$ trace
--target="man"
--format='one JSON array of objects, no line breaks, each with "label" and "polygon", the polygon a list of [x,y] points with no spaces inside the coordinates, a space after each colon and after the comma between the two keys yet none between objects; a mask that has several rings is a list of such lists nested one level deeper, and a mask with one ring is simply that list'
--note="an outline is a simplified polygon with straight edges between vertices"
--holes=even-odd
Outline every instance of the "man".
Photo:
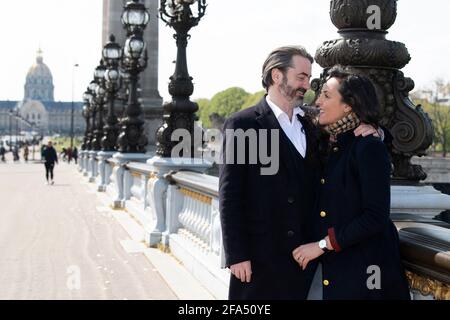
[{"label": "man", "polygon": [[70,146],[66,151],[68,162],[70,164],[72,160],[72,149]]},{"label": "man", "polygon": [[[223,164],[220,168],[219,192],[221,221],[226,263],[231,272],[229,295],[229,299],[306,299],[316,266],[313,262],[303,271],[292,257],[292,251],[301,244],[308,243],[311,237],[310,218],[316,198],[315,186],[319,180],[319,166],[315,127],[298,106],[302,106],[304,94],[309,90],[313,57],[302,47],[289,46],[276,49],[269,56],[263,66],[263,85],[268,93],[257,105],[232,115],[224,124]],[[249,161],[255,152],[258,156],[263,149],[279,160],[278,170],[273,174],[263,174],[268,163],[259,157],[256,162]],[[247,138],[242,146],[236,143],[240,141],[237,132],[256,132],[257,142]],[[376,131],[371,127],[364,126],[355,130],[355,134],[370,134]],[[244,163],[235,160],[241,156]],[[271,137],[276,137],[273,144]]]},{"label": "man", "polygon": [[48,141],[47,147],[43,150],[43,158],[45,162],[46,176],[47,184],[54,184],[54,169],[55,163],[58,163],[58,159],[56,151],[53,146],[51,141]]},{"label": "man", "polygon": [[17,143],[14,147],[13,152],[13,160],[14,162],[18,162],[20,160],[19,151],[19,146],[18,148]]},{"label": "man", "polygon": [[78,156],[78,150],[76,146],[75,145],[72,155],[75,162],[75,164],[77,164]]},{"label": "man", "polygon": [[6,152],[6,150],[3,145],[3,142],[0,146],[0,159],[2,162],[6,162],[5,156]]}]

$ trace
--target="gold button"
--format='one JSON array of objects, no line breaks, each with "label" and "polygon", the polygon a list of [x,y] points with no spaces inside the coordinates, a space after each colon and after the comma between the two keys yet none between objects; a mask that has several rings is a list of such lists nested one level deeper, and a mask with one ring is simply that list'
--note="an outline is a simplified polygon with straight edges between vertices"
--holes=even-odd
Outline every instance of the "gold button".
[{"label": "gold button", "polygon": [[328,280],[324,280],[323,283],[324,286],[328,286],[330,284]]},{"label": "gold button", "polygon": [[325,218],[327,214],[326,213],[325,211],[321,211],[320,214],[321,217],[324,218]]},{"label": "gold button", "polygon": [[322,178],[320,181],[323,186],[325,183],[325,179]]},{"label": "gold button", "polygon": [[333,153],[334,151],[335,153],[339,151],[339,148],[338,147],[334,147],[333,149]]}]

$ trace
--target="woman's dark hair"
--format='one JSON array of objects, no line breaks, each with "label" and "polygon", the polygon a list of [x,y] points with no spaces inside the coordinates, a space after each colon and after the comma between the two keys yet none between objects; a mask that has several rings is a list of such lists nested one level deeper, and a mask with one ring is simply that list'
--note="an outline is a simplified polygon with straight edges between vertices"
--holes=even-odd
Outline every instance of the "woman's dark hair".
[{"label": "woman's dark hair", "polygon": [[350,73],[344,70],[342,66],[337,65],[329,70],[327,74],[328,75],[327,79],[331,78],[335,78],[339,81],[340,85],[338,89],[339,92],[342,96],[342,101],[352,107],[353,112],[357,115],[362,122],[373,125],[377,127],[379,125],[380,115],[380,106],[374,86],[370,80],[366,77]]}]

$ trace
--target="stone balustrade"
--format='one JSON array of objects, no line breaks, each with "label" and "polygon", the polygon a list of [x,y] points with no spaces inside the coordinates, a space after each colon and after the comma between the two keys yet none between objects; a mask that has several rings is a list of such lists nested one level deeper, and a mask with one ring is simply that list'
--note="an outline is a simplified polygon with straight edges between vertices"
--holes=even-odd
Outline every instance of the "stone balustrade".
[{"label": "stone balustrade", "polygon": [[[218,178],[197,172],[180,170],[167,171],[158,171],[157,166],[141,162],[143,158],[149,160],[150,156],[133,159],[85,151],[80,154],[80,172],[93,183],[98,184],[97,191],[106,193],[111,200],[111,206],[117,209],[126,209],[128,214],[132,215],[142,228],[147,245],[158,248],[173,255],[218,299],[227,299],[229,272],[224,266],[224,255],[220,222],[218,194]],[[393,219],[400,230],[402,254],[412,289],[412,294],[415,299],[449,299],[450,271],[450,232],[446,223],[415,215],[396,214],[397,220]],[[435,233],[416,229],[425,226],[437,229]]]}]

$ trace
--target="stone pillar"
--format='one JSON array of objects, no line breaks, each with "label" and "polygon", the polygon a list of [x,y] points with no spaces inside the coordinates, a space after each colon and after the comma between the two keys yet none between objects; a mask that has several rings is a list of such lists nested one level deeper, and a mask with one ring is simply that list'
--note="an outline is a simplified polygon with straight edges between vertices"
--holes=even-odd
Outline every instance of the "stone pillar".
[{"label": "stone pillar", "polygon": [[[144,34],[144,39],[147,43],[148,57],[148,66],[140,75],[140,99],[142,99],[142,105],[145,119],[144,132],[148,139],[149,143],[147,147],[147,151],[156,151],[156,132],[162,124],[163,109],[162,104],[162,98],[159,93],[158,88],[158,81],[159,27],[159,0],[142,0],[150,14],[150,20]],[[107,43],[111,33],[116,36],[116,42],[122,46],[125,42],[126,36],[126,32],[121,23],[121,17],[126,0],[103,0],[103,32],[102,36],[103,46]]]}]

